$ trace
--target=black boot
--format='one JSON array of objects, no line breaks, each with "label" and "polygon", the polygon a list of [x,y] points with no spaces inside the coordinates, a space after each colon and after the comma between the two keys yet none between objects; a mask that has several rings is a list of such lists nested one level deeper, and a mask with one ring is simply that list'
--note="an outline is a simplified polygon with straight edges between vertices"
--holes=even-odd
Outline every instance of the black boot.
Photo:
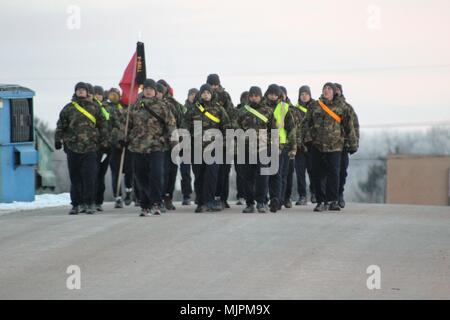
[{"label": "black boot", "polygon": [[331,202],[328,208],[328,210],[333,211],[340,211],[341,207],[338,204],[338,202],[334,201],[335,202]]},{"label": "black boot", "polygon": [[77,215],[79,213],[79,209],[78,206],[73,206],[71,210],[69,211],[69,215]]},{"label": "black boot", "polygon": [[346,204],[345,202],[343,194],[339,196],[339,200],[338,203],[339,207],[343,209],[343,207],[344,209]]},{"label": "black boot", "polygon": [[126,191],[126,195],[124,201],[125,205],[128,206],[132,203],[132,189],[130,189]]},{"label": "black boot", "polygon": [[323,212],[327,210],[327,208],[326,204],[320,203],[319,202],[315,208],[314,207],[314,212]]},{"label": "black boot", "polygon": [[279,202],[277,198],[272,198],[274,199],[271,199],[269,206],[270,207],[270,211],[274,213],[276,213],[279,209]]},{"label": "black boot", "polygon": [[246,213],[253,213],[255,212],[255,208],[254,205],[249,205],[241,212]]}]

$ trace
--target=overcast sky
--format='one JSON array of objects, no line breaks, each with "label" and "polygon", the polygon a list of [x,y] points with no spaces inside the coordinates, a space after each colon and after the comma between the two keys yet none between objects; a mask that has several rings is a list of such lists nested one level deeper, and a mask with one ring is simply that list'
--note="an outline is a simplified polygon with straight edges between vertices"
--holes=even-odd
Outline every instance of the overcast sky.
[{"label": "overcast sky", "polygon": [[[362,125],[450,121],[450,33],[450,0],[373,0],[264,1],[259,0],[129,1],[26,0],[2,1],[0,13],[1,46],[0,55],[0,83],[20,84],[36,91],[35,114],[54,127],[60,110],[70,99],[76,82],[85,81],[101,85],[106,88],[116,87],[139,39],[145,43],[148,76],[157,80],[164,77],[174,88],[176,98],[183,103],[189,87],[198,87],[205,82],[208,73],[218,73],[236,105],[241,92],[253,85],[260,85],[264,91],[271,82],[286,86],[291,100],[297,101],[299,86],[309,84],[312,88],[314,97],[318,96],[324,83],[330,81],[342,83],[348,100],[356,109]],[[80,11],[80,28],[76,26],[78,7]]]}]

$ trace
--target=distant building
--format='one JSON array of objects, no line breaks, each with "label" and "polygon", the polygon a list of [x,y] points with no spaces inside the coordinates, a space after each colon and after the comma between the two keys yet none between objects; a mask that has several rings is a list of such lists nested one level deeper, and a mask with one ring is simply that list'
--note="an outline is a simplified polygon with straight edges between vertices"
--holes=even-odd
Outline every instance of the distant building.
[{"label": "distant building", "polygon": [[439,205],[444,206],[450,205],[450,156],[405,155],[390,155],[387,161],[387,174],[386,203],[395,204]]}]

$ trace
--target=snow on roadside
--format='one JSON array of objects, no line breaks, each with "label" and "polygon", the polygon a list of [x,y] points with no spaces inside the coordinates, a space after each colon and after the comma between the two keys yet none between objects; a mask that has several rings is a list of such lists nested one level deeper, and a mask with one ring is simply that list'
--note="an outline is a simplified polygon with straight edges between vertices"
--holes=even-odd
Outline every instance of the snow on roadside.
[{"label": "snow on roadside", "polygon": [[0,214],[5,213],[17,211],[30,210],[45,208],[63,206],[69,206],[71,201],[69,193],[63,193],[61,194],[48,194],[36,195],[35,201],[31,202],[22,202],[4,203],[0,203]]}]

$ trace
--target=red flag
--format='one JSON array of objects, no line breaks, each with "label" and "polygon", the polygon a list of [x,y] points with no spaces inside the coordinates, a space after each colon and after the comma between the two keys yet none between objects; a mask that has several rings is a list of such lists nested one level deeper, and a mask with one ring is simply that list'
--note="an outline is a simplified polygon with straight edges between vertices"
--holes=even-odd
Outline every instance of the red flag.
[{"label": "red flag", "polygon": [[138,92],[138,85],[136,85],[136,61],[137,53],[135,52],[132,57],[127,67],[124,72],[123,76],[119,84],[122,90],[122,102],[127,105],[134,103],[136,101]]},{"label": "red flag", "polygon": [[146,68],[144,47],[144,43],[138,41],[136,48],[136,50],[127,67],[124,72],[122,79],[119,84],[122,90],[122,102],[127,105],[132,104],[136,101],[138,93],[139,85],[143,84],[146,78]]}]

